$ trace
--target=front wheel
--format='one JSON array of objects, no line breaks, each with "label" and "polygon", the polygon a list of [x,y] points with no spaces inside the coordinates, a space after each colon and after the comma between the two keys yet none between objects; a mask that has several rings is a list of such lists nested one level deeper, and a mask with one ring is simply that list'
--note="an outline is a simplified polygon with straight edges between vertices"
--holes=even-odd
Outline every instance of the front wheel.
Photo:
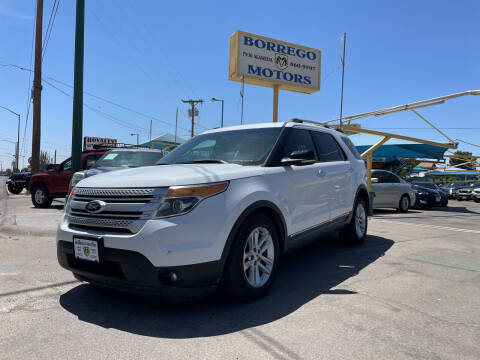
[{"label": "front wheel", "polygon": [[474,201],[478,203],[480,203],[480,198],[475,198]]},{"label": "front wheel", "polygon": [[20,192],[24,189],[21,187],[16,187],[12,184],[8,184],[8,186],[7,187],[9,192],[13,194],[17,194],[22,193]]},{"label": "front wheel", "polygon": [[221,288],[227,295],[235,299],[243,301],[250,301],[258,298],[264,295],[269,289],[274,278],[279,261],[280,255],[279,236],[274,223],[270,218],[262,214],[258,213],[251,216],[243,223],[234,241],[227,261],[226,266],[221,282]]},{"label": "front wheel", "polygon": [[340,236],[341,240],[348,244],[353,245],[358,245],[362,244],[365,240],[367,232],[368,222],[366,201],[362,198],[358,198],[354,208],[354,210],[351,221],[345,228],[340,231]]},{"label": "front wheel", "polygon": [[408,196],[407,195],[403,195],[400,200],[399,203],[398,211],[404,213],[408,212],[410,205],[410,200]]},{"label": "front wheel", "polygon": [[49,194],[47,189],[44,185],[40,184],[39,185],[35,185],[32,189],[31,194],[31,199],[34,206],[38,208],[46,208],[50,206],[53,200],[53,199]]}]

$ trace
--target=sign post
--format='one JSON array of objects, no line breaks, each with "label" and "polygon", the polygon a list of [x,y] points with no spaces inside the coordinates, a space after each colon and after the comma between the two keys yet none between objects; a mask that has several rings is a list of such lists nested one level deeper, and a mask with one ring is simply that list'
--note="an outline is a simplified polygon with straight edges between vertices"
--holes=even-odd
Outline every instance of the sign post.
[{"label": "sign post", "polygon": [[320,91],[321,54],[320,50],[308,47],[261,36],[237,30],[230,38],[229,80],[273,88],[273,122],[278,121],[278,100],[279,90],[285,90],[309,94]]}]

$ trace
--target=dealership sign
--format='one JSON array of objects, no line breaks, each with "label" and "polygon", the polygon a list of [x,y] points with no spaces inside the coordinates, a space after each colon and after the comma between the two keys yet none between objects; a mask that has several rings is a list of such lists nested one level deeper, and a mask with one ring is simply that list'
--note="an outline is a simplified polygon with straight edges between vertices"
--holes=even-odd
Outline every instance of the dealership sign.
[{"label": "dealership sign", "polygon": [[85,150],[94,150],[94,145],[98,146],[115,147],[117,143],[117,139],[106,138],[92,137],[84,137],[84,141],[83,148]]},{"label": "dealership sign", "polygon": [[229,80],[236,81],[243,81],[250,84],[271,87],[278,86],[279,89],[307,93],[317,92],[320,88],[321,51],[307,47],[244,32],[238,30],[230,38]]}]

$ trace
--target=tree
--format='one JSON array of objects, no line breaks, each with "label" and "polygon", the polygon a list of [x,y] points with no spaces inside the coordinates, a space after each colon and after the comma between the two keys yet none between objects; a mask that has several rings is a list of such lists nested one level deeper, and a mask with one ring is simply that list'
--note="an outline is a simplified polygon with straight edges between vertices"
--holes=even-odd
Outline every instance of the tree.
[{"label": "tree", "polygon": [[40,164],[49,164],[50,162],[51,157],[49,155],[46,151],[40,151]]},{"label": "tree", "polygon": [[[449,163],[450,166],[456,166],[462,169],[469,170],[474,170],[472,163],[473,161],[471,152],[461,151],[456,151],[453,156],[455,156],[450,158]],[[465,163],[469,161],[471,162],[469,163]]]}]

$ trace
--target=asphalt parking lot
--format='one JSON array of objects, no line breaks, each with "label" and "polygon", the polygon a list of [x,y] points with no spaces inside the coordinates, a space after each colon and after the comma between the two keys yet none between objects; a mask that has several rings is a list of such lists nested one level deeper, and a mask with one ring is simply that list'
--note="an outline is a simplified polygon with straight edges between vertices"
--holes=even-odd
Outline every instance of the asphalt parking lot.
[{"label": "asphalt parking lot", "polygon": [[480,203],[451,201],[448,207],[426,211],[412,210],[404,215],[392,210],[377,211],[370,219],[367,242],[362,246],[353,248],[340,245],[334,236],[285,257],[271,292],[259,301],[247,304],[235,303],[217,294],[195,303],[167,304],[152,300],[100,291],[89,285],[77,281],[57,264],[55,241],[56,223],[63,210],[62,202],[55,202],[51,209],[34,209],[25,194],[7,196],[0,177],[0,358],[73,359],[97,358],[110,359],[367,359],[479,359],[480,353]]}]

